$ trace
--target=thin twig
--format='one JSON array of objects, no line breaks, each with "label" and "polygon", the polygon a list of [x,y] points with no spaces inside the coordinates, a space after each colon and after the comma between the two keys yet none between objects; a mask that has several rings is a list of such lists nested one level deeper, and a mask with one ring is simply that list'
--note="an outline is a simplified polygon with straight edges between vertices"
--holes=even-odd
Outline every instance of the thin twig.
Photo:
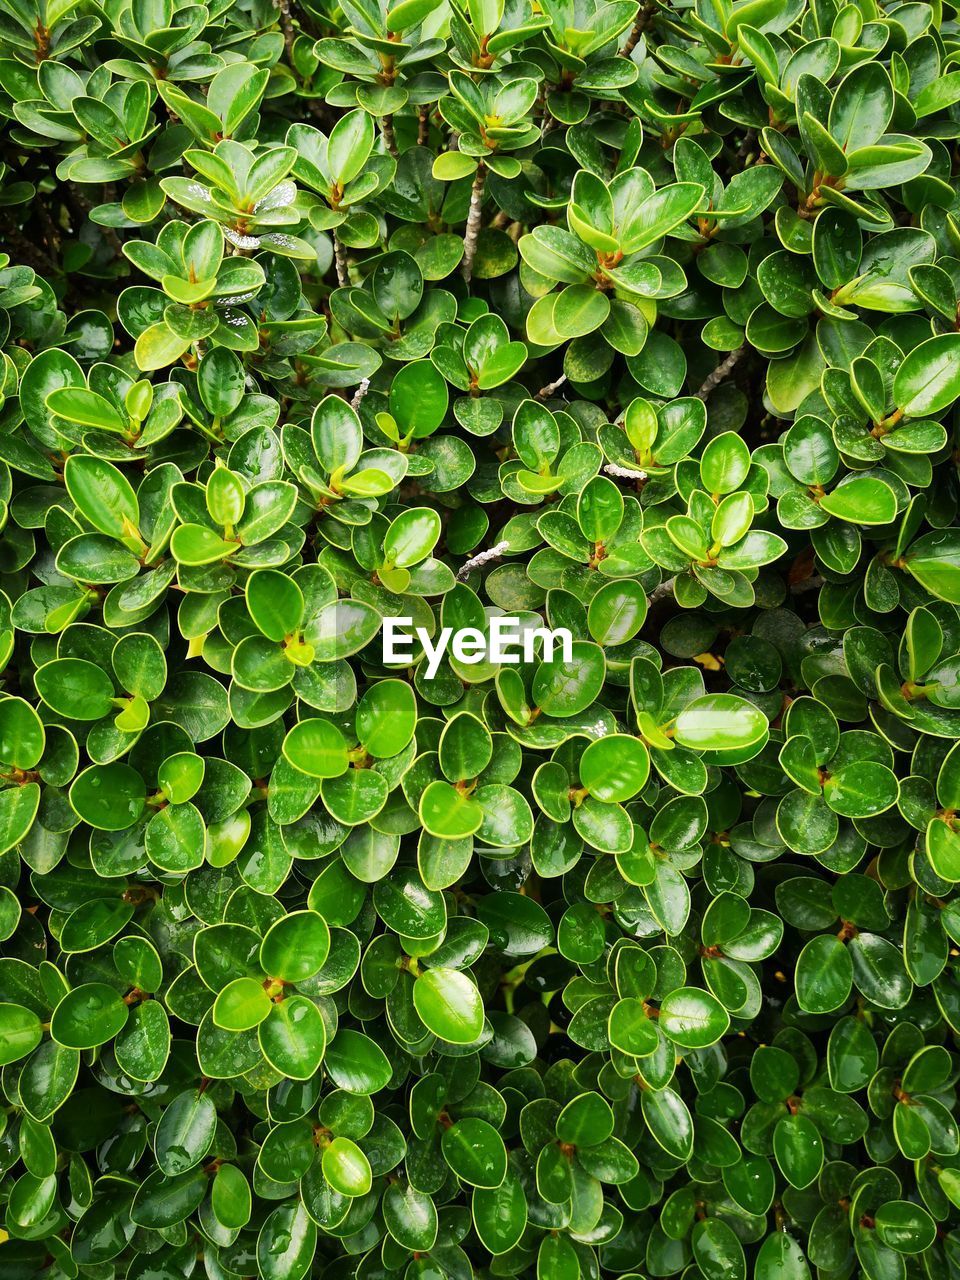
[{"label": "thin twig", "polygon": [[283,35],[288,62],[292,65],[293,61],[292,54],[296,33],[293,26],[290,10],[290,0],[274,0],[279,13],[279,20]]},{"label": "thin twig", "polygon": [[429,142],[430,119],[430,104],[423,104],[418,107],[418,125],[417,146],[423,146]]},{"label": "thin twig", "polygon": [[534,399],[541,400],[545,400],[554,394],[567,380],[567,375],[563,374],[555,380],[547,384],[536,393]]},{"label": "thin twig", "polygon": [[487,563],[500,559],[509,546],[509,541],[505,540],[499,542],[492,548],[478,553],[465,562],[457,572],[456,579],[462,581],[475,569]]},{"label": "thin twig", "polygon": [[627,41],[621,50],[621,56],[629,58],[640,39],[645,29],[641,10],[641,15],[632,29]]},{"label": "thin twig", "polygon": [[393,118],[391,114],[385,114],[381,119],[381,129],[384,142],[390,155],[395,158],[399,157],[393,123]]},{"label": "thin twig", "polygon": [[651,23],[656,11],[656,4],[648,0],[641,7],[628,39],[620,51],[621,56],[629,58],[640,39]]},{"label": "thin twig", "polygon": [[339,286],[344,287],[349,286],[349,277],[346,251],[337,233],[336,227],[332,232],[336,270]]},{"label": "thin twig", "polygon": [[360,405],[369,390],[370,382],[369,378],[364,378],[359,385],[350,403],[351,407],[355,412],[359,410]]},{"label": "thin twig", "polygon": [[464,255],[461,269],[464,281],[469,284],[472,278],[473,266],[481,223],[482,205],[486,174],[486,166],[480,161],[472,188],[470,206],[464,236]]},{"label": "thin twig", "polygon": [[626,468],[613,463],[609,463],[604,466],[604,472],[612,476],[621,478],[637,480],[645,480],[649,477],[644,470]]},{"label": "thin twig", "polygon": [[648,598],[648,606],[651,608],[662,600],[674,596],[674,586],[676,581],[676,577],[671,577],[656,588]]},{"label": "thin twig", "polygon": [[555,122],[547,104],[547,90],[546,81],[542,81],[537,99],[534,106],[534,118],[539,112],[540,118],[540,135],[541,141]]},{"label": "thin twig", "polygon": [[706,379],[695,394],[695,398],[705,401],[717,386],[728,377],[746,351],[746,344],[744,343],[725,358]]}]

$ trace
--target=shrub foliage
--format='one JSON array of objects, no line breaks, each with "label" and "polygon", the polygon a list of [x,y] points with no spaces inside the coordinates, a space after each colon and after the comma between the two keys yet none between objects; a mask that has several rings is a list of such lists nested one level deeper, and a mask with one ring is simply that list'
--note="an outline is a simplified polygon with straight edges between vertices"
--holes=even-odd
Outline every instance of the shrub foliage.
[{"label": "shrub foliage", "polygon": [[[225,1280],[699,1277],[703,1280],[954,1280],[960,1273],[960,1140],[954,1115],[960,1027],[960,530],[956,526],[960,316],[960,32],[943,3],[874,0],[395,0],[3,0],[0,20],[2,404],[0,408],[0,1086],[4,1280]],[[382,619],[484,631],[497,613],[572,632],[572,652],[518,664],[384,662]]]}]

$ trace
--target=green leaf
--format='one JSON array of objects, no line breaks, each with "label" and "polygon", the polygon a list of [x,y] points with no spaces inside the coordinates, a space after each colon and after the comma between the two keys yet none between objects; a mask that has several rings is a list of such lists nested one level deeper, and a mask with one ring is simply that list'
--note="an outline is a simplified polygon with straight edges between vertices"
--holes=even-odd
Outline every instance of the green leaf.
[{"label": "green leaf", "polygon": [[128,764],[117,762],[110,764],[90,766],[77,777],[70,790],[70,802],[79,817],[98,830],[109,831],[120,831],[133,825],[143,811],[145,803],[145,785],[141,776]]},{"label": "green leaf", "polygon": [[638,739],[622,735],[610,735],[588,745],[580,761],[580,775],[582,783],[596,799],[606,802],[617,802],[632,799],[645,785],[649,773],[650,761],[646,747]]},{"label": "green leaf", "polygon": [[360,1147],[356,1143],[345,1137],[335,1137],[324,1149],[322,1157],[322,1169],[327,1182],[334,1191],[348,1197],[357,1197],[367,1195],[372,1184],[372,1174],[370,1164]]},{"label": "green leaf", "polygon": [[101,396],[84,388],[62,387],[53,389],[46,397],[47,408],[53,413],[81,426],[122,433],[127,430],[127,423],[116,408]]},{"label": "green leaf", "polygon": [[299,722],[290,730],[283,742],[283,754],[290,763],[303,773],[316,778],[336,778],[347,772],[349,762],[347,747],[342,735],[335,725],[320,717],[312,717]]},{"label": "green leaf", "polygon": [[413,1003],[422,1021],[428,1029],[443,1040],[456,1044],[470,1044],[478,1040],[483,1028],[484,1016],[483,1001],[474,983],[465,975],[455,970],[441,967],[428,969],[417,977],[413,989]]},{"label": "green leaf", "polygon": [[756,1280],[806,1280],[811,1274],[801,1245],[788,1232],[777,1232],[764,1240],[757,1255],[754,1273]]},{"label": "green leaf", "polygon": [[303,597],[296,583],[285,575],[269,568],[253,573],[247,581],[246,590],[247,606],[254,621],[259,629],[268,639],[280,643],[297,632],[303,619],[304,607]]},{"label": "green leaf", "polygon": [[717,999],[708,992],[687,986],[672,992],[661,1002],[658,1025],[667,1037],[682,1048],[695,1049],[705,1048],[717,1042],[725,1033],[729,1025],[729,1015]]},{"label": "green leaf", "polygon": [[461,1180],[474,1187],[492,1189],[499,1187],[507,1174],[507,1153],[502,1139],[496,1128],[488,1122],[477,1117],[466,1117],[443,1130],[441,1145],[444,1159]]},{"label": "green leaf", "polygon": [[89,1049],[107,1043],[124,1027],[130,1011],[117,991],[103,983],[91,982],[79,986],[65,994],[53,1011],[50,1026],[51,1037],[67,1049]]},{"label": "green leaf", "polygon": [[323,1019],[316,1005],[304,996],[294,995],[274,1004],[268,1015],[257,1027],[257,1038],[264,1057],[281,1075],[294,1080],[306,1080],[312,1077],[323,1060],[326,1043],[326,1034]]},{"label": "green leaf", "polygon": [[327,167],[333,180],[343,187],[358,175],[366,163],[374,142],[374,128],[372,119],[365,111],[355,110],[342,117],[331,131],[327,152]]},{"label": "green leaf", "polygon": [[479,830],[483,821],[483,811],[477,801],[448,783],[440,780],[435,780],[426,787],[420,799],[419,816],[424,828],[431,835],[444,840],[451,840],[469,837]]},{"label": "green leaf", "polygon": [[945,334],[929,339],[913,348],[899,366],[894,377],[893,392],[896,405],[907,417],[918,418],[940,413],[960,396],[960,334]]},{"label": "green leaf", "polygon": [[[653,1023],[649,1017],[642,1001],[632,997],[628,997],[619,1001],[611,1011],[608,1026],[608,1035],[611,1045],[621,1052],[634,1057],[644,1057],[656,1051],[659,1041]],[[671,1016],[670,1026],[677,1027],[676,1014]],[[665,1029],[666,1034],[675,1039],[674,1035]]]},{"label": "green leaf", "polygon": [[318,1228],[308,1215],[302,1201],[294,1203],[289,1201],[276,1207],[264,1221],[257,1238],[257,1264],[264,1280],[303,1280],[312,1266],[317,1244]]},{"label": "green leaf", "polygon": [[154,1148],[159,1166],[166,1175],[173,1176],[184,1173],[199,1164],[207,1154],[213,1144],[217,1121],[216,1108],[208,1095],[189,1089],[175,1097],[164,1110],[154,1138]]},{"label": "green leaf", "polygon": [[2,1035],[0,1042],[0,1066],[17,1061],[33,1051],[41,1041],[42,1033],[40,1019],[33,1011],[15,1003],[0,1003],[0,1028]]},{"label": "green leaf", "polygon": [[413,508],[402,513],[390,524],[383,541],[384,564],[386,568],[409,568],[425,559],[432,551],[440,535],[441,523],[438,513],[428,508]]},{"label": "green leaf", "polygon": [[348,472],[353,469],[362,449],[362,430],[356,412],[338,396],[330,395],[321,400],[314,411],[311,424],[311,433],[317,459],[328,475],[338,471]]},{"label": "green leaf", "polygon": [[757,707],[741,698],[728,694],[711,694],[692,700],[676,719],[675,738],[680,745],[697,750],[735,750],[748,747],[764,738],[767,732],[767,719]]},{"label": "green leaf", "polygon": [[393,1182],[385,1191],[382,1203],[385,1223],[392,1238],[405,1248],[419,1253],[433,1248],[438,1236],[438,1214],[431,1197],[409,1185],[405,1187]]},{"label": "green leaf", "polygon": [[742,1280],[746,1278],[746,1263],[742,1246],[733,1229],[720,1218],[697,1221],[692,1234],[691,1243],[694,1258],[703,1274],[721,1273],[733,1280],[738,1277]]},{"label": "green leaf", "polygon": [[704,188],[700,184],[683,182],[664,187],[641,203],[625,227],[621,242],[624,253],[635,253],[658,240],[685,222],[700,206],[705,194]]},{"label": "green leaf", "polygon": [[134,547],[142,546],[138,530],[140,519],[139,505],[133,489],[126,477],[113,465],[101,459],[86,455],[71,455],[67,460],[64,472],[64,479],[70,497],[85,520],[100,532]]},{"label": "green leaf", "polygon": [[704,488],[714,494],[725,494],[737,489],[746,477],[750,463],[750,451],[741,437],[730,431],[715,437],[706,444],[700,463],[700,475]]},{"label": "green leaf", "polygon": [[887,525],[897,517],[896,496],[890,486],[871,476],[856,476],[820,499],[820,509],[840,520],[849,521],[851,525]]},{"label": "green leaf", "polygon": [[313,910],[293,912],[276,921],[265,934],[260,949],[260,963],[265,973],[286,983],[300,983],[311,977],[321,969],[328,956],[330,945],[330,931],[324,919]]},{"label": "green leaf", "polygon": [[823,1165],[824,1157],[823,1143],[818,1130],[811,1120],[802,1114],[791,1114],[780,1118],[773,1132],[773,1150],[780,1170],[791,1185],[799,1189],[806,1187],[817,1178]]},{"label": "green leaf", "polygon": [[472,1202],[474,1224],[479,1238],[486,1248],[496,1255],[509,1252],[519,1240],[525,1228],[527,1220],[527,1202],[520,1180],[510,1171],[497,1188],[489,1189],[477,1187],[473,1190]]},{"label": "green leaf", "polygon": [[374,1094],[386,1086],[392,1075],[390,1064],[382,1050],[372,1039],[356,1031],[342,1028],[329,1045],[325,1063],[327,1071],[338,1087],[351,1094],[366,1095]]},{"label": "green leaf", "polygon": [[18,697],[6,697],[0,703],[0,759],[6,764],[22,770],[32,770],[42,757],[45,745],[45,731],[37,713],[29,703]]},{"label": "green leaf", "polygon": [[357,735],[369,754],[377,758],[386,758],[398,755],[412,740],[416,726],[417,714],[415,696],[410,686],[401,680],[383,680],[372,686],[359,702],[356,714]]},{"label": "green leaf", "polygon": [[853,68],[840,84],[830,106],[829,127],[831,135],[844,151],[848,153],[877,141],[886,132],[893,110],[894,100],[893,89],[886,71],[879,63],[867,62]]},{"label": "green leaf", "polygon": [[251,1194],[249,1184],[242,1172],[233,1164],[222,1164],[216,1171],[211,1188],[211,1209],[217,1221],[228,1230],[243,1227],[250,1220],[251,1204]]},{"label": "green leaf", "polygon": [[477,162],[474,158],[457,151],[447,151],[437,155],[433,162],[432,173],[434,178],[443,182],[453,182],[472,175],[476,172]]},{"label": "green leaf", "polygon": [[213,1007],[213,1017],[216,1025],[228,1031],[246,1031],[258,1026],[271,1011],[271,1002],[264,983],[251,977],[238,977],[227,984],[218,994]]},{"label": "green leaf", "polygon": [[425,359],[402,366],[393,379],[390,387],[389,411],[403,437],[426,438],[442,424],[448,405],[448,392],[446,380],[433,364]]},{"label": "green leaf", "polygon": [[822,936],[811,940],[804,946],[798,959],[795,976],[797,1000],[801,1008],[807,1012],[820,1014],[831,1012],[843,1006],[849,997],[853,979],[853,969],[848,950],[837,937]]}]

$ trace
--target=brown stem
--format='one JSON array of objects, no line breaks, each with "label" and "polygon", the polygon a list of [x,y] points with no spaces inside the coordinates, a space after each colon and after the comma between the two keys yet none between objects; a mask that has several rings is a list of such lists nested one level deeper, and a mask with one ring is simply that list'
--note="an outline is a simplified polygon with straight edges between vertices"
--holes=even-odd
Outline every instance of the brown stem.
[{"label": "brown stem", "polygon": [[641,7],[631,32],[624,46],[620,51],[621,56],[630,57],[639,40],[650,24],[656,10],[656,4],[648,0]]},{"label": "brown stem", "polygon": [[545,400],[554,394],[567,380],[567,374],[562,374],[558,378],[542,387],[536,394],[535,399],[540,400]]},{"label": "brown stem", "polygon": [[381,119],[381,129],[384,142],[390,155],[396,159],[398,156],[398,152],[393,123],[393,119],[392,114],[385,114]]},{"label": "brown stem", "polygon": [[630,57],[644,31],[644,25],[641,17],[637,21],[632,29],[627,41],[621,51],[621,55],[625,57]]},{"label": "brown stem", "polygon": [[671,577],[656,588],[648,598],[648,607],[652,607],[664,599],[671,598],[674,596],[674,586],[676,581],[676,577]]},{"label": "brown stem", "polygon": [[344,287],[349,286],[349,276],[346,252],[335,227],[332,232],[336,270],[339,286]]},{"label": "brown stem", "polygon": [[482,206],[486,172],[486,168],[482,160],[478,166],[477,172],[472,188],[470,206],[464,236],[464,256],[461,268],[464,281],[469,284],[472,278],[473,266],[481,223]]},{"label": "brown stem", "polygon": [[475,569],[487,563],[500,559],[510,545],[508,540],[504,540],[497,543],[494,547],[476,554],[464,563],[457,572],[456,577],[458,581],[463,581]]},{"label": "brown stem", "polygon": [[540,88],[534,109],[535,115],[539,112],[540,118],[540,133],[541,139],[545,136],[554,123],[554,119],[547,104],[547,91],[546,82],[542,82]]},{"label": "brown stem", "polygon": [[423,104],[418,107],[418,128],[417,145],[421,146],[426,145],[429,139],[430,119],[430,109],[429,104]]},{"label": "brown stem", "polygon": [[279,20],[283,35],[288,62],[292,63],[292,54],[293,46],[296,36],[292,21],[290,9],[290,0],[274,0],[279,13]]},{"label": "brown stem", "polygon": [[695,394],[695,398],[705,401],[717,386],[728,377],[746,351],[745,343],[728,355],[724,361],[710,374]]},{"label": "brown stem", "polygon": [[350,406],[355,412],[359,410],[360,405],[365,397],[370,385],[370,379],[364,378],[360,383],[350,402]]}]

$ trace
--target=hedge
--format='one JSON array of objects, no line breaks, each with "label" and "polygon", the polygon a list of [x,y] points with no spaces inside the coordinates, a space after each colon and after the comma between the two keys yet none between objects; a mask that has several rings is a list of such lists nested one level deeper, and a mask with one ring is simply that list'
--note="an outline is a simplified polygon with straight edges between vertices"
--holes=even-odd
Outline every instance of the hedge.
[{"label": "hedge", "polygon": [[[955,1114],[960,1020],[960,438],[960,27],[943,0],[322,0],[3,0],[0,22],[0,501],[0,1272],[5,1280],[589,1280],[683,1276],[685,1280],[955,1280],[960,1274],[960,1135]],[[524,662],[496,664],[485,645],[493,617],[514,617],[532,645]],[[408,660],[384,656],[384,618],[422,628]],[[471,627],[483,651],[429,661],[430,640]],[[570,652],[549,650],[543,630],[569,632]]]}]

